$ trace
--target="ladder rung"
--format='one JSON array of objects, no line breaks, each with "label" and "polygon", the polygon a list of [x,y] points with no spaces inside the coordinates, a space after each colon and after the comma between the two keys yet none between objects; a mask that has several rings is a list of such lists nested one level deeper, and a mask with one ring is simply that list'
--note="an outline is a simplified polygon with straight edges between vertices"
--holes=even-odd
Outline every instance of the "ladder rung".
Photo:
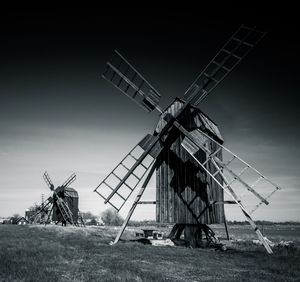
[{"label": "ladder rung", "polygon": [[141,178],[136,175],[136,174],[132,172],[132,174],[136,179],[140,180]]},{"label": "ladder rung", "polygon": [[102,182],[102,183],[109,187],[111,190],[115,190],[105,181]]},{"label": "ladder rung", "polygon": [[231,56],[235,57],[236,59],[241,60],[242,58],[234,54],[230,51],[226,49],[222,49],[222,51],[223,51]]},{"label": "ladder rung", "polygon": [[[120,210],[115,206],[115,205],[110,202],[107,202],[112,206],[118,211]],[[105,199],[104,196],[103,198]]]},{"label": "ladder rung", "polygon": [[118,88],[119,87],[120,87],[121,82],[125,80],[121,77],[120,78],[120,79],[118,83],[116,84]]},{"label": "ladder rung", "polygon": [[249,166],[245,166],[240,172],[237,176],[239,177],[240,176],[249,168]]},{"label": "ladder rung", "polygon": [[[105,181],[102,182],[109,187],[113,192],[114,190],[114,188],[113,188]],[[132,187],[130,187],[126,182],[122,183],[127,186],[131,191],[133,190]],[[118,176],[113,173],[110,174],[114,174],[121,182],[121,180]]]},{"label": "ladder rung", "polygon": [[254,47],[254,45],[242,40],[235,37],[232,37],[232,39],[236,41],[242,43],[240,44],[244,44],[249,47],[252,48]]},{"label": "ladder rung", "polygon": [[[116,194],[120,197],[125,201],[127,200],[120,194],[116,191],[115,194]],[[113,190],[111,187],[110,188]]]},{"label": "ladder rung", "polygon": [[230,72],[231,69],[226,67],[222,64],[221,64],[218,62],[214,60],[213,59],[212,63],[220,67],[221,69],[222,67],[225,71]]},{"label": "ladder rung", "polygon": [[126,182],[122,183],[127,186],[132,192],[133,190],[133,188],[129,186]]},{"label": "ladder rung", "polygon": [[117,192],[114,192],[125,201],[128,200],[122,196],[122,195]]},{"label": "ladder rung", "polygon": [[135,71],[133,77],[130,79],[133,83],[133,81],[137,75],[137,71],[136,73]]},{"label": "ladder rung", "polygon": [[[112,171],[111,175],[112,174],[120,180],[121,183],[122,179],[114,173]],[[124,184],[131,190],[133,190],[126,182],[122,183]],[[132,174],[134,175],[133,172]],[[112,190],[114,190],[113,188]],[[117,192],[116,191],[116,193],[117,193]]]},{"label": "ladder rung", "polygon": [[126,95],[130,87],[130,84],[127,84],[127,86],[125,90],[124,89],[124,93],[126,93]]},{"label": "ladder rung", "polygon": [[149,168],[142,163],[140,165],[144,167],[144,169],[148,170],[147,169]]},{"label": "ladder rung", "polygon": [[215,156],[222,148],[223,147],[219,147],[217,150],[211,153],[202,165],[205,165],[210,159],[215,157]]},{"label": "ladder rung", "polygon": [[135,157],[130,153],[127,155],[130,155],[133,159],[137,161],[138,159]]},{"label": "ladder rung", "polygon": [[252,183],[250,187],[252,188],[256,186],[264,177],[260,176],[254,183]]},{"label": "ladder rung", "polygon": [[111,174],[113,175],[121,181],[123,180],[117,175],[113,172]]},{"label": "ladder rung", "polygon": [[122,163],[119,164],[122,165],[128,172],[130,169]]},{"label": "ladder rung", "polygon": [[237,157],[235,156],[234,156],[225,164],[223,165],[226,167]]},{"label": "ladder rung", "polygon": [[220,82],[212,76],[208,75],[210,74],[204,73],[205,76],[209,79],[210,79],[216,83]]}]

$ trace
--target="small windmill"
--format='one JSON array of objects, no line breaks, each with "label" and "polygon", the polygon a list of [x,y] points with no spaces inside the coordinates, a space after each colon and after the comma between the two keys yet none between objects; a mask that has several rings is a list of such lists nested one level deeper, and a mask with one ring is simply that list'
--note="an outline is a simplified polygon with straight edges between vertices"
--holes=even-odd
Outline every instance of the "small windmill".
[{"label": "small windmill", "polygon": [[232,70],[262,38],[266,34],[253,27],[249,27],[242,25],[231,37],[187,90],[181,99],[177,98],[163,111],[159,106],[160,94],[119,52],[115,51],[113,60],[107,63],[107,67],[103,77],[149,113],[156,109],[160,115],[159,121],[153,134],[146,135],[122,160],[102,182],[94,190],[108,203],[118,211],[122,208],[142,179],[145,179],[122,226],[114,242],[117,243],[137,205],[147,202],[140,200],[152,175],[156,170],[156,218],[158,222],[176,223],[170,235],[173,238],[179,238],[182,232],[193,241],[197,241],[202,235],[202,231],[208,236],[214,236],[213,231],[206,225],[216,223],[226,223],[224,204],[237,204],[268,252],[272,253],[271,248],[252,219],[251,214],[262,204],[269,204],[268,200],[271,195],[281,188],[222,145],[224,141],[216,124],[197,107],[211,92]]},{"label": "small windmill", "polygon": [[52,215],[52,219],[56,224],[60,222],[64,225],[68,223],[74,225],[78,225],[78,219],[81,219],[78,208],[78,195],[77,191],[68,186],[76,180],[76,176],[74,172],[62,185],[55,188],[47,172],[44,172],[43,178],[50,189],[54,194],[51,196],[40,205],[37,210],[39,210],[31,217],[33,218],[37,217],[39,214],[43,214],[47,216],[46,223],[50,221]]}]

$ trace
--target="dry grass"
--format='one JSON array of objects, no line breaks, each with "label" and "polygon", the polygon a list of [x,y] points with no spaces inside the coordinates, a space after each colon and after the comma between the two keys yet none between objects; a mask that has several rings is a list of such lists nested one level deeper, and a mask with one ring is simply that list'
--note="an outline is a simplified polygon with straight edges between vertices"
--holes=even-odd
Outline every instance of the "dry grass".
[{"label": "dry grass", "polygon": [[[217,251],[213,249],[190,249],[182,247],[157,247],[130,242],[123,243],[113,246],[107,244],[114,239],[117,229],[111,228],[78,228],[54,226],[26,226],[0,225],[0,281],[242,281],[299,281],[300,273],[300,252],[298,248],[288,249],[275,249],[274,256],[267,255],[263,248],[247,242],[242,243],[225,252]],[[239,228],[235,227],[230,230],[237,237],[247,235],[249,231],[243,227]],[[274,238],[284,237],[284,232],[274,229]],[[295,241],[299,240],[299,227],[295,235],[292,230],[285,235],[292,233]],[[133,231],[129,231],[124,236],[128,238],[132,236]],[[217,232],[222,233],[222,228]]]}]

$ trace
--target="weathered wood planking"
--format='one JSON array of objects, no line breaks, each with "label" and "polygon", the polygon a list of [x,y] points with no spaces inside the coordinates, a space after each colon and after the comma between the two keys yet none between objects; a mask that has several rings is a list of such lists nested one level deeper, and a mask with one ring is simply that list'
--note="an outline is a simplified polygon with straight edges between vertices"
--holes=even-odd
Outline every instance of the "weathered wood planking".
[{"label": "weathered wood planking", "polygon": [[[223,190],[218,187],[213,180],[204,173],[197,164],[180,145],[183,139],[183,135],[175,127],[169,131],[168,137],[165,141],[165,148],[158,157],[158,166],[156,174],[156,184],[157,188],[156,199],[156,214],[158,222],[186,224],[197,224],[197,217],[199,217],[199,222],[205,224],[220,223],[224,223],[224,206],[221,204],[208,207],[211,201],[224,201]],[[190,132],[198,128],[202,130],[214,138],[220,143],[224,142],[216,125],[196,107],[189,107],[180,119],[180,123]],[[178,98],[165,112],[173,115],[181,108],[182,103]],[[157,133],[163,128],[165,122],[163,114],[156,128]],[[217,151],[216,145],[209,141],[209,145],[212,151]],[[199,152],[203,161],[206,156],[205,152]],[[217,154],[221,158],[221,151]],[[198,216],[202,213],[201,217]],[[210,167],[213,173],[212,167]]]},{"label": "weathered wood planking", "polygon": [[[79,198],[78,194],[76,190],[70,187],[59,187],[55,190],[61,198],[67,203],[69,208],[72,213],[72,217],[74,222],[78,222],[78,217],[79,207],[78,209],[79,203]],[[54,201],[52,220],[55,221],[62,221],[63,219],[58,207]]]}]

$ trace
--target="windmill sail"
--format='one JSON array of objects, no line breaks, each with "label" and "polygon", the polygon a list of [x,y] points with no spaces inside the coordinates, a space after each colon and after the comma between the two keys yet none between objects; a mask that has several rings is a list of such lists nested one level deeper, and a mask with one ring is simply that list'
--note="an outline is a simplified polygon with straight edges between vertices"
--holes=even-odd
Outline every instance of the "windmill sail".
[{"label": "windmill sail", "polygon": [[153,111],[155,109],[161,111],[158,106],[161,95],[159,93],[133,66],[117,51],[115,49],[114,59],[113,57],[112,63],[107,62],[107,67],[102,77],[112,84],[140,106],[145,110],[149,112]]},{"label": "windmill sail", "polygon": [[47,172],[46,170],[43,176],[43,178],[47,185],[50,189],[51,190],[55,189],[54,188],[54,186],[50,178],[48,173]]},{"label": "windmill sail", "polygon": [[154,159],[150,154],[141,147],[142,144],[143,148],[149,139],[148,135],[140,141],[122,160],[103,180],[96,188],[94,191],[104,199],[106,204],[108,203],[114,208],[118,211],[121,209],[146,173],[153,163]]},{"label": "windmill sail", "polygon": [[74,172],[62,185],[62,187],[67,187],[76,180],[76,176]]},{"label": "windmill sail", "polygon": [[[277,185],[257,170],[228,149],[213,139],[203,132],[197,129],[189,134],[189,136],[185,137],[181,145],[194,157],[199,150],[204,150],[206,153],[206,159],[199,164],[207,171],[207,164],[212,164],[218,170],[213,174],[209,174],[219,185],[226,190],[230,189],[235,196],[235,200],[239,202],[243,202],[243,207],[248,208],[250,215],[259,207],[263,204],[269,205],[268,199],[278,190],[282,188]],[[218,146],[218,150],[212,153],[206,145],[208,139],[212,141]],[[224,186],[218,179],[220,175],[223,180],[225,179],[227,184]],[[223,159],[222,160],[216,155],[222,150]]]},{"label": "windmill sail", "polygon": [[184,99],[190,102],[194,105],[198,105],[234,68],[248,53],[261,39],[265,34],[265,33],[258,30],[254,27],[248,27],[242,24],[240,27],[232,36],[195,80],[187,90],[184,95]]},{"label": "windmill sail", "polygon": [[[206,144],[208,139],[212,139],[209,136],[199,130],[195,130],[192,134],[188,134],[184,139],[181,145],[206,172],[208,176],[212,178],[219,186],[222,189],[232,198],[241,209],[246,218],[257,234],[260,240],[268,252],[272,253],[271,249],[252,219],[251,214],[262,204],[268,204],[268,198],[281,188],[244,161],[225,147],[213,140],[219,146],[218,150],[212,153]],[[221,149],[232,157],[228,160],[220,160],[217,156],[217,154]],[[251,205],[255,207],[249,212],[247,208],[251,194],[259,202],[250,202]],[[197,157],[197,151],[205,151],[207,156],[205,160],[199,160]],[[247,178],[254,177],[258,177],[250,185],[246,176],[243,178],[247,171],[251,171],[251,177],[249,174]],[[236,165],[230,167],[236,160],[245,167],[237,169]],[[257,192],[258,186],[262,181],[261,192],[268,194],[263,198],[262,194]],[[209,164],[214,166],[216,171],[213,174],[208,167]],[[217,177],[218,175],[222,180],[222,183]]]}]

